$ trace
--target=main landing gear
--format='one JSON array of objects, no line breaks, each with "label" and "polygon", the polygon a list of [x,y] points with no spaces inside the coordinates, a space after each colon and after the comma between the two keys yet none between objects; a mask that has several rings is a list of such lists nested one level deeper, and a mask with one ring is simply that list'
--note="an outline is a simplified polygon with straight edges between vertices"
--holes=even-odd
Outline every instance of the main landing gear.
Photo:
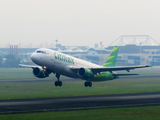
[{"label": "main landing gear", "polygon": [[62,81],[59,81],[60,75],[61,74],[56,73],[56,76],[58,80],[56,81],[55,82],[55,86],[60,86],[61,88],[62,84]]},{"label": "main landing gear", "polygon": [[92,82],[88,81],[84,83],[84,86],[86,87],[90,86],[88,87],[92,87]]}]

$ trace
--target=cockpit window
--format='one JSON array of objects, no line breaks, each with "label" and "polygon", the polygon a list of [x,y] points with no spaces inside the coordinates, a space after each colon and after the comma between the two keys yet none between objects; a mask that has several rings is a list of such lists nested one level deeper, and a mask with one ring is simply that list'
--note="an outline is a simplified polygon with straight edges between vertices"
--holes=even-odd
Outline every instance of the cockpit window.
[{"label": "cockpit window", "polygon": [[40,53],[45,54],[47,53],[44,51],[36,51],[36,53]]},{"label": "cockpit window", "polygon": [[42,53],[42,51],[36,51],[36,53]]}]

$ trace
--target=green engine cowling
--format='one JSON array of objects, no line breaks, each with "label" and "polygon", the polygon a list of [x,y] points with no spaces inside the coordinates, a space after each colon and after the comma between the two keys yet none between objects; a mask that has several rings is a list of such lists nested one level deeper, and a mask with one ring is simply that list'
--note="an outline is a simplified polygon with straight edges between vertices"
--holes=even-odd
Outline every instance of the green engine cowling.
[{"label": "green engine cowling", "polygon": [[34,76],[38,77],[39,78],[44,78],[48,77],[51,72],[52,71],[47,70],[45,71],[40,67],[36,67],[38,68],[33,68],[33,72]]},{"label": "green engine cowling", "polygon": [[83,78],[90,78],[94,77],[94,76],[93,72],[89,69],[85,68],[80,68],[78,72],[79,76]]}]

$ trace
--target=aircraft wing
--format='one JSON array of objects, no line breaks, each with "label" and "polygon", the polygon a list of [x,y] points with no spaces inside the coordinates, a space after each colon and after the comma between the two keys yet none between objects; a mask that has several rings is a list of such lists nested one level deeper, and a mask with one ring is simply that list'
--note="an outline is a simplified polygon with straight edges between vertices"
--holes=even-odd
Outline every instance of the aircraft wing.
[{"label": "aircraft wing", "polygon": [[91,70],[99,72],[110,71],[108,72],[117,71],[124,70],[129,71],[129,70],[141,68],[149,67],[151,66],[145,65],[141,66],[133,66],[119,67],[110,67],[96,68],[91,68]]},{"label": "aircraft wing", "polygon": [[41,67],[39,66],[35,66],[27,65],[19,64],[20,67],[24,67],[33,68]]},{"label": "aircraft wing", "polygon": [[[146,65],[142,65],[140,66],[128,66],[124,67],[126,66],[122,67],[106,67],[92,68],[87,68],[85,69],[89,69],[94,73],[98,73],[108,71],[112,73],[112,71],[116,71],[125,70],[129,72],[129,70],[141,68],[150,67],[152,66]],[[77,71],[81,68],[76,68],[72,67],[71,69],[76,72],[79,72]]]}]

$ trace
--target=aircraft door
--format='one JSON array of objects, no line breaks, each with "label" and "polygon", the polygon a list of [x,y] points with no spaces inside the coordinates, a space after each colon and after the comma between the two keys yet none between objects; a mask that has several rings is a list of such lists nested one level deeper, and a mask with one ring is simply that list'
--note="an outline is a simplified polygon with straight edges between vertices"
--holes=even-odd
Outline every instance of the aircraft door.
[{"label": "aircraft door", "polygon": [[50,57],[51,63],[53,67],[55,64],[54,54],[52,53]]}]

